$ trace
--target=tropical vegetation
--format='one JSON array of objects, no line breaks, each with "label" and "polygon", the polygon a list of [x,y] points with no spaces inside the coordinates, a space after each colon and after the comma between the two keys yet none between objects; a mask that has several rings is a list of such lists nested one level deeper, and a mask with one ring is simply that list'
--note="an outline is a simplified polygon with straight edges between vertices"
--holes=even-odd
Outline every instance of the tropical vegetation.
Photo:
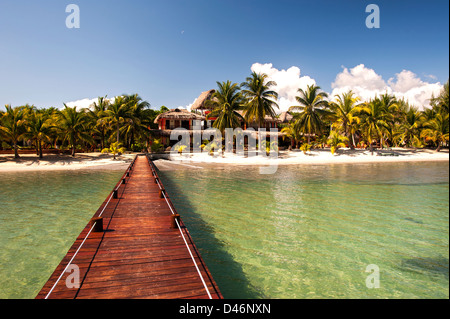
[{"label": "tropical vegetation", "polygon": [[[288,109],[293,119],[279,125],[282,136],[280,146],[284,144],[308,152],[311,148],[327,146],[333,148],[333,154],[339,147],[362,148],[373,151],[375,147],[411,147],[416,148],[429,147],[439,151],[449,143],[449,85],[448,80],[439,95],[430,97],[430,107],[414,106],[392,94],[386,93],[364,101],[351,90],[332,97],[328,96],[318,85],[312,85],[298,89],[297,104]],[[137,94],[118,96],[114,98],[101,97],[88,108],[70,107],[64,104],[62,110],[54,107],[40,108],[30,105],[16,106],[6,105],[4,111],[0,110],[0,150],[5,149],[14,150],[14,158],[19,158],[19,149],[33,149],[39,157],[43,158],[43,150],[53,149],[61,151],[68,150],[73,157],[78,152],[101,151],[107,149],[116,154],[112,149],[124,151],[164,150],[166,146],[153,131],[159,127],[153,122],[158,115],[169,110],[163,105],[159,110],[154,109]],[[267,75],[253,72],[243,83],[239,84],[229,81],[217,82],[218,88],[207,103],[211,111],[206,118],[214,118],[213,126],[223,132],[227,128],[241,127],[241,123],[257,123],[262,127],[267,117],[277,119],[278,99],[275,82],[269,80]]]}]

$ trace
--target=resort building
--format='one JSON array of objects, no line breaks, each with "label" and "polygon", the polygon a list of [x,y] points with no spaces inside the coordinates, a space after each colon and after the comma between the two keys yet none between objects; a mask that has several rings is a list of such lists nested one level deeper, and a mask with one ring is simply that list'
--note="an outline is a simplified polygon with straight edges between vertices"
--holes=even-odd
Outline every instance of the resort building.
[{"label": "resort building", "polygon": [[201,115],[187,111],[189,110],[179,109],[177,108],[161,114],[155,119],[154,123],[158,125],[159,130],[172,130],[178,128],[184,128],[188,130],[192,130],[194,125],[193,121],[197,120],[204,121],[205,117]]},{"label": "resort building", "polygon": [[[201,94],[194,103],[191,108],[192,111],[202,115],[206,117],[211,113],[211,105],[207,102],[214,99],[213,96],[215,90],[209,90],[202,93]],[[278,118],[273,118],[269,116],[265,117],[264,125],[260,127],[259,123],[254,122],[250,123],[246,123],[245,121],[241,121],[241,128],[245,130],[248,128],[252,128],[256,130],[259,128],[264,128],[268,129],[273,128],[278,128],[281,123]],[[211,127],[216,119],[215,117],[211,117],[206,119],[206,128]],[[243,118],[245,114],[245,111],[241,110],[237,111]]]},{"label": "resort building", "polygon": [[[201,131],[212,127],[216,117],[208,117],[212,110],[212,103],[207,103],[215,98],[213,96],[216,90],[209,90],[201,93],[191,107],[191,111],[184,109],[173,109],[167,112],[161,114],[155,119],[154,123],[159,125],[157,130],[152,130],[153,135],[161,139],[161,143],[166,146],[168,146],[175,143],[170,141],[170,136],[173,129],[180,128],[188,129],[192,135],[194,128],[194,121],[200,121],[201,125],[200,124]],[[276,128],[280,129],[280,125],[287,123],[294,118],[289,112],[282,112],[278,118],[273,118],[269,116],[265,117],[264,123],[261,127],[257,122],[248,123],[245,121],[241,121],[240,126],[244,131],[251,128],[256,131],[260,128],[265,128],[267,131],[267,137],[271,135],[269,131],[271,129]],[[245,111],[241,110],[237,111],[243,118],[245,114]],[[278,135],[280,138],[283,134],[279,132]]]},{"label": "resort building", "polygon": [[204,127],[205,117],[201,115],[187,111],[189,110],[179,109],[177,108],[161,114],[156,117],[154,123],[159,125],[157,130],[152,130],[153,135],[157,136],[161,139],[161,143],[167,146],[171,144],[170,139],[171,131],[177,128],[183,128],[190,131],[194,130],[194,121],[201,121],[202,125],[202,130]]}]

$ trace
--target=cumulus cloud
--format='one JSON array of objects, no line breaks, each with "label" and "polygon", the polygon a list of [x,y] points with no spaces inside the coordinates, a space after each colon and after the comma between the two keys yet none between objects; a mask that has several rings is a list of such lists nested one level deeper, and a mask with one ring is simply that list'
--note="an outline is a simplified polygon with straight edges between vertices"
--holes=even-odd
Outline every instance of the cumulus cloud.
[{"label": "cumulus cloud", "polygon": [[[414,72],[405,69],[393,77],[386,80],[373,69],[366,67],[363,63],[351,68],[343,67],[342,72],[338,73],[334,81],[331,85],[332,91],[329,95],[329,99],[334,99],[335,95],[341,94],[351,90],[357,95],[366,101],[386,93],[390,94],[394,94],[399,98],[403,98],[420,109],[429,106],[432,95],[438,96],[443,86],[439,82],[433,83],[422,80]],[[292,106],[298,104],[295,98],[298,94],[298,88],[306,89],[308,85],[317,85],[315,79],[306,75],[302,75],[299,67],[293,66],[285,70],[276,68],[270,63],[263,64],[259,63],[254,63],[251,67],[251,71],[258,73],[264,73],[268,75],[268,80],[277,82],[277,86],[272,88],[280,95],[277,103],[279,107],[275,112],[280,113],[286,111]],[[188,105],[179,107],[190,110],[195,101]],[[431,75],[424,76],[435,81],[435,77]]]},{"label": "cumulus cloud", "polygon": [[430,99],[433,94],[438,95],[442,87],[441,83],[429,83],[422,80],[412,71],[404,70],[396,74],[395,78],[390,78],[387,82],[378,74],[372,69],[367,68],[363,63],[350,69],[344,67],[343,71],[336,76],[336,80],[332,84],[333,91],[330,96],[333,96],[351,90],[358,95],[364,100],[368,100],[374,97],[385,93],[394,94],[399,98],[403,98],[420,109],[425,107],[429,107]]},{"label": "cumulus cloud", "polygon": [[298,94],[298,88],[306,89],[307,85],[316,85],[316,81],[308,76],[302,76],[300,68],[293,66],[286,70],[274,68],[271,63],[264,64],[254,63],[251,68],[252,72],[267,74],[270,81],[275,81],[278,85],[272,88],[278,93],[279,97],[277,103],[279,106],[279,110],[275,110],[279,113],[286,111],[293,105],[299,105],[295,98]]},{"label": "cumulus cloud", "polygon": [[[88,98],[84,98],[86,99],[83,99],[75,101],[65,103],[68,107],[72,107],[76,106],[78,111],[79,110],[85,108],[90,108],[93,106],[94,102],[98,102],[98,98],[94,98],[90,99]],[[105,99],[113,102],[115,98],[108,98],[110,99]]]}]

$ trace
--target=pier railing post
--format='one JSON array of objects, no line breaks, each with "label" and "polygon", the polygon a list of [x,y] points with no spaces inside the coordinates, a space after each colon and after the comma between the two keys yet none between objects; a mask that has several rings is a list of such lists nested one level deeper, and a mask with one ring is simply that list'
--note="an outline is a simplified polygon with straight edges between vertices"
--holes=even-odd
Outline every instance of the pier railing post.
[{"label": "pier railing post", "polygon": [[179,225],[180,221],[180,215],[178,214],[175,214],[171,215],[171,227],[172,229],[176,229],[178,227],[177,222],[177,220]]},{"label": "pier railing post", "polygon": [[91,225],[94,226],[93,232],[103,232],[103,218],[101,217],[95,217],[91,219]]}]

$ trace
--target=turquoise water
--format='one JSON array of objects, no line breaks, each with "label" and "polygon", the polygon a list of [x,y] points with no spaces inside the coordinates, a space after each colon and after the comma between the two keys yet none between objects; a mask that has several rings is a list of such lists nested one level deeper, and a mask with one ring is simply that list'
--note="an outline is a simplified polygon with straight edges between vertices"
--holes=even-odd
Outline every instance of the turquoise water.
[{"label": "turquoise water", "polygon": [[[159,173],[175,205],[182,216],[225,298],[449,298],[449,292],[449,172],[448,163],[405,164],[352,165],[280,167],[276,175],[260,175],[257,168],[186,169]],[[71,172],[0,173],[0,298],[34,298],[72,244],[80,232],[120,178],[122,171],[86,171]],[[367,289],[365,282],[368,275],[365,271],[369,264],[376,264],[380,270],[380,289]]]},{"label": "turquoise water", "polygon": [[43,172],[0,173],[0,298],[26,299],[35,297],[85,226],[103,202],[123,174],[123,171],[102,171],[84,170],[86,171]]},{"label": "turquoise water", "polygon": [[[424,163],[299,166],[280,167],[275,175],[260,175],[257,168],[186,169],[159,172],[175,206],[185,222],[225,298],[449,298],[449,168],[448,163]],[[366,267],[373,264],[378,266],[380,289],[369,289],[366,285]]]}]

